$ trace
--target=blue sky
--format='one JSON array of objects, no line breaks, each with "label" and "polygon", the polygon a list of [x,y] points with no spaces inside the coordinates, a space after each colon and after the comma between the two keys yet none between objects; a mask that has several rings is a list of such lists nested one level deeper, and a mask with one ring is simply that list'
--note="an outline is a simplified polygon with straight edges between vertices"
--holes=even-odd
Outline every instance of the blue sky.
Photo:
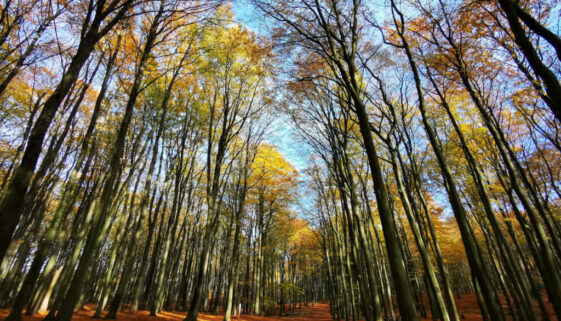
[{"label": "blue sky", "polygon": [[263,28],[263,23],[255,9],[247,0],[234,0],[233,3],[233,8],[235,15],[236,20],[241,23],[248,27],[257,33],[262,26]]},{"label": "blue sky", "polygon": [[[298,136],[296,129],[293,126],[289,116],[282,113],[275,113],[274,119],[268,129],[269,129],[266,141],[270,144],[277,147],[283,155],[295,168],[300,174],[300,181],[305,181],[309,178],[303,172],[307,167],[307,163],[309,156],[308,148]],[[248,0],[235,0],[233,6],[236,21],[240,23],[257,34],[264,36],[270,34],[271,25],[253,6]],[[297,216],[306,217],[305,213],[310,210],[313,203],[311,196],[305,189],[305,185],[300,185],[297,205],[293,206],[293,211]]]},{"label": "blue sky", "polygon": [[[308,156],[301,140],[299,140],[288,116],[279,114],[274,120],[269,131],[270,133],[267,140],[268,143],[277,147],[289,162],[290,161],[299,172],[306,168],[306,164]],[[262,35],[268,34],[270,25],[268,25],[261,15],[251,4],[248,0],[235,0],[233,7],[236,20],[256,33]]]}]

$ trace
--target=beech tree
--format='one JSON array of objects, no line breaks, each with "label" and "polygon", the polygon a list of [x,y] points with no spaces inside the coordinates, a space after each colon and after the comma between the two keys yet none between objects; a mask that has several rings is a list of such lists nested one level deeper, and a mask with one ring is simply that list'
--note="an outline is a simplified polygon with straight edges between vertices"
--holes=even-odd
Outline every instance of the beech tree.
[{"label": "beech tree", "polygon": [[166,0],[62,1],[20,0],[0,4],[0,315],[11,321],[45,311],[44,319],[66,321],[83,316],[112,319],[177,312],[188,321],[214,316],[229,321],[243,313],[261,321],[271,316],[318,318],[330,314],[334,320],[461,320],[468,314],[484,320],[552,320],[561,316],[561,186],[561,172],[555,164],[561,153],[559,79],[561,48],[555,17],[560,8],[555,0],[523,3],[507,0],[482,2],[431,0],[339,1],[327,0],[249,1],[245,2]]}]

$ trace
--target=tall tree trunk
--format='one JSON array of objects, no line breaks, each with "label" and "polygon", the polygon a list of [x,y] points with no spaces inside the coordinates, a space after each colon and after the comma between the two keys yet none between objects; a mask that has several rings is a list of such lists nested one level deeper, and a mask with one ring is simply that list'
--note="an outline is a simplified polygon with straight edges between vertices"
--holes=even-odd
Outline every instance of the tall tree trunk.
[{"label": "tall tree trunk", "polygon": [[[26,195],[39,157],[42,149],[43,141],[50,125],[59,107],[78,78],[81,69],[89,57],[97,42],[115,26],[132,4],[133,0],[126,0],[121,6],[119,12],[100,30],[101,25],[106,16],[114,10],[117,2],[108,4],[108,8],[96,10],[90,26],[84,24],[79,45],[67,69],[53,93],[46,101],[32,129],[20,164],[14,172],[14,176],[8,187],[0,205],[0,210],[3,214],[0,218],[0,258],[3,258],[10,243],[14,230],[19,222]],[[101,1],[98,5],[102,7],[106,1]],[[94,10],[91,6],[88,10]]]}]

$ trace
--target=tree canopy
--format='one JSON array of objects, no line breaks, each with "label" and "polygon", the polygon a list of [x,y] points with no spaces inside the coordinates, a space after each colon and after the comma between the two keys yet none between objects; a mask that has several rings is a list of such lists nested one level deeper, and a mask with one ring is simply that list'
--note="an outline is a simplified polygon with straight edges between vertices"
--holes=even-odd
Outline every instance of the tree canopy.
[{"label": "tree canopy", "polygon": [[264,0],[210,1],[176,0],[7,0],[0,4],[0,310],[1,318],[17,321],[41,311],[45,320],[70,321],[77,310],[91,307],[93,317],[120,318],[117,312],[146,310],[153,317],[165,311],[182,311],[186,321],[196,321],[201,313],[213,314],[230,321],[233,315],[282,316],[313,314],[317,302],[327,302],[333,320],[429,320],[458,321],[466,318],[466,300],[474,298],[476,319],[498,321],[554,320],[561,317],[561,171],[555,163],[561,156],[561,45],[558,1],[372,0]]}]

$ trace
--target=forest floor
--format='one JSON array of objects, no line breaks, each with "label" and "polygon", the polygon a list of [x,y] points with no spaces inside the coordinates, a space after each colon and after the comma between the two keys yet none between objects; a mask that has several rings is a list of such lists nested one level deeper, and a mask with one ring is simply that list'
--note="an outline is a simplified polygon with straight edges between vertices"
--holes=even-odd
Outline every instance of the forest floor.
[{"label": "forest floor", "polygon": [[[232,316],[232,321],[302,321],[306,320],[321,321],[333,321],[329,311],[329,303],[318,303],[313,307],[310,305],[301,309],[297,309],[297,311],[294,315],[281,317],[277,316],[270,317],[249,315],[242,314],[240,318]],[[183,321],[187,312],[175,312],[163,311],[159,313],[157,317],[150,317],[148,311],[141,311],[131,312],[126,310],[117,313],[117,321]],[[75,312],[71,321],[89,321],[96,320],[91,318],[95,311],[95,305],[86,305],[83,310]],[[223,321],[224,313],[216,315],[205,313],[199,313],[198,317],[198,321]],[[48,312],[41,312],[32,316],[23,315],[22,321],[41,321]],[[0,309],[0,321],[9,315],[9,310]]]},{"label": "forest floor", "polygon": [[[294,315],[279,317],[271,317],[248,315],[241,315],[240,320],[236,317],[232,317],[232,321],[306,321],[310,320],[317,321],[331,321],[332,319],[329,310],[329,303],[317,303],[314,307],[310,305],[297,310]],[[185,318],[186,312],[173,312],[163,311],[156,317],[150,317],[148,311],[137,311],[135,312],[123,311],[118,313],[118,321],[181,321]],[[474,294],[468,294],[456,298],[456,302],[459,312],[461,320],[470,321],[478,321],[483,320]],[[72,321],[92,321],[91,317],[95,310],[95,306],[89,305],[82,310],[75,313],[73,317]],[[198,321],[223,321],[223,314],[216,315],[204,313],[199,313]],[[46,313],[40,313],[33,316],[23,316],[23,321],[41,321]],[[557,320],[552,307],[548,301],[547,306],[551,317],[551,321]],[[10,310],[0,310],[0,320],[3,320],[8,314]],[[421,318],[422,321],[427,321],[432,320],[429,311],[428,318]],[[505,303],[505,311],[507,310]]]},{"label": "forest floor", "polygon": [[[460,296],[455,296],[455,300],[459,315],[462,321],[482,321],[483,319],[475,294],[464,294]],[[550,321],[557,321],[553,307],[549,301],[544,292],[543,298],[550,317]],[[512,316],[508,314],[508,307],[503,295],[500,295],[500,297],[504,310],[507,315],[507,320],[512,320]],[[421,318],[422,321],[432,321],[432,320],[429,308],[428,311],[427,318]],[[535,307],[536,313],[539,313],[539,308],[536,302]],[[427,302],[425,302],[425,306],[429,306]]]}]

